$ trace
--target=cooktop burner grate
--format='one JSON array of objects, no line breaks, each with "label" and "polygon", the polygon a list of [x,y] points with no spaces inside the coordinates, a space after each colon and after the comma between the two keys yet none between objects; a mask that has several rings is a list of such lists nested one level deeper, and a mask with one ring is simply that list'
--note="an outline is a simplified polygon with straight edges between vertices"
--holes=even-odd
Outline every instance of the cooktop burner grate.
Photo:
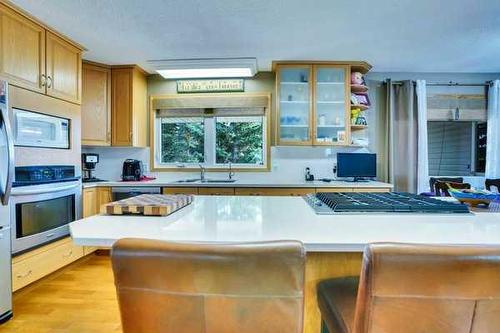
[{"label": "cooktop burner grate", "polygon": [[314,194],[308,195],[304,198],[313,208],[319,214],[363,213],[429,213],[444,214],[469,213],[469,209],[466,205],[457,203],[444,201],[432,198],[414,194],[393,192],[383,193],[338,193],[321,192]]}]

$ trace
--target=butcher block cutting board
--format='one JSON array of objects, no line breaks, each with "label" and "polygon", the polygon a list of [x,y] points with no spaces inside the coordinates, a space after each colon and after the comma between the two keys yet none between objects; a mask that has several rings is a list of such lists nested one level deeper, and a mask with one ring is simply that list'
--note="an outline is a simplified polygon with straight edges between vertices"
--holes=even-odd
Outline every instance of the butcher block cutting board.
[{"label": "butcher block cutting board", "polygon": [[143,194],[138,196],[133,197],[110,203],[103,206],[102,212],[106,214],[113,215],[136,214],[151,216],[166,216],[190,204],[193,200],[193,195],[173,195],[151,194]]}]

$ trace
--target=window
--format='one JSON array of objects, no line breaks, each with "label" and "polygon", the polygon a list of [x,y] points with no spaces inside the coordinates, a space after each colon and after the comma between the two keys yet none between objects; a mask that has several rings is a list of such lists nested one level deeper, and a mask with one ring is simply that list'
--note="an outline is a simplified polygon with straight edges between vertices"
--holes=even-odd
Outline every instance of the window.
[{"label": "window", "polygon": [[163,118],[160,120],[161,132],[161,163],[204,163],[204,122],[203,118]]},{"label": "window", "polygon": [[[205,167],[218,168],[226,168],[230,161],[236,168],[261,169],[267,168],[268,133],[268,118],[262,108],[222,108],[215,109],[164,110],[157,112],[155,126],[155,166],[165,168],[184,168],[197,167],[201,162]],[[183,113],[188,116],[180,117]]]},{"label": "window", "polygon": [[243,164],[262,165],[264,161],[264,126],[263,117],[218,117],[216,121],[216,163],[227,163],[227,161],[238,164]]},{"label": "window", "polygon": [[429,165],[429,174],[432,176],[473,176],[479,173],[484,173],[486,145],[486,123],[473,121],[428,121],[428,143]]}]

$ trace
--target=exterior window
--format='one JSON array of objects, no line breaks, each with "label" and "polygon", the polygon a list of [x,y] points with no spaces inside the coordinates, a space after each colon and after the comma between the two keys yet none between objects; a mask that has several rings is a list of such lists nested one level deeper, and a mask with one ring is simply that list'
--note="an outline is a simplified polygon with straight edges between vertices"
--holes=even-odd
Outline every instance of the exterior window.
[{"label": "exterior window", "polygon": [[204,118],[162,118],[160,122],[161,130],[161,163],[204,163]]},{"label": "exterior window", "polygon": [[428,121],[428,128],[429,176],[472,176],[484,173],[485,164],[486,142],[486,123],[473,121]]},{"label": "exterior window", "polygon": [[262,165],[264,161],[264,134],[263,117],[218,117],[216,120],[216,163],[225,163],[229,162],[239,164]]},{"label": "exterior window", "polygon": [[267,151],[269,146],[267,133],[268,119],[266,115],[248,115],[244,113],[240,116],[232,114],[218,116],[215,110],[214,114],[184,117],[157,116],[155,123],[155,166],[165,168],[198,168],[199,163],[210,168],[226,168],[230,161],[235,168],[256,169],[262,169],[267,168]]}]

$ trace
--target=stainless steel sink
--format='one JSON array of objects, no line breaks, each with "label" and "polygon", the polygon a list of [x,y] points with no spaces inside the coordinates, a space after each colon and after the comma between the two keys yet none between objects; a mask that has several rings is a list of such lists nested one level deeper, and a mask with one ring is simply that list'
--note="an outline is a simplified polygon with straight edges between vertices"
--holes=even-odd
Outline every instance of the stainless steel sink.
[{"label": "stainless steel sink", "polygon": [[237,180],[233,179],[206,179],[200,182],[204,183],[233,183]]},{"label": "stainless steel sink", "polygon": [[202,180],[198,178],[196,179],[189,179],[179,180],[174,183],[192,183],[201,181]]},{"label": "stainless steel sink", "polygon": [[233,179],[208,179],[202,180],[199,178],[195,179],[189,179],[179,180],[174,183],[233,183],[237,180]]}]

